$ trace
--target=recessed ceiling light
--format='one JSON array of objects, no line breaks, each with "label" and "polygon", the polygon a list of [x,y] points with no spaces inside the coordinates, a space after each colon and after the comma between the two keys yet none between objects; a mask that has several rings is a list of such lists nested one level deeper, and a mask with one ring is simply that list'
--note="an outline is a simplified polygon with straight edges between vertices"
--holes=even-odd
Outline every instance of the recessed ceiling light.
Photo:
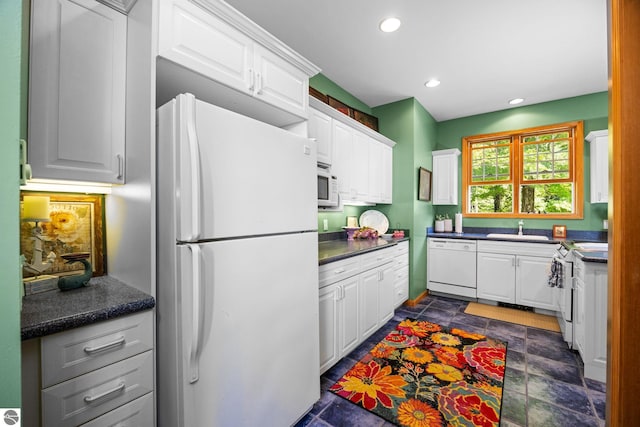
[{"label": "recessed ceiling light", "polygon": [[524,98],[515,98],[510,100],[507,102],[511,105],[516,105],[522,103],[524,100]]},{"label": "recessed ceiling light", "polygon": [[425,84],[426,87],[431,88],[438,86],[441,82],[437,79],[429,79]]},{"label": "recessed ceiling light", "polygon": [[379,27],[381,31],[389,33],[398,30],[401,24],[401,22],[398,18],[392,17],[384,19],[380,24]]}]

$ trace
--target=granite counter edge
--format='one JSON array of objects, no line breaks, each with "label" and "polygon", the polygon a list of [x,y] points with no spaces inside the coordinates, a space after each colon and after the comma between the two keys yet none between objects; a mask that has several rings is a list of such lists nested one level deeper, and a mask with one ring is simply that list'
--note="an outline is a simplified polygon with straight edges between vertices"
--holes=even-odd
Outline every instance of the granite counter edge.
[{"label": "granite counter edge", "polygon": [[153,309],[157,303],[152,296],[131,287],[123,283],[111,278],[103,276],[103,277],[91,279],[96,281],[103,285],[119,286],[127,292],[133,292],[135,296],[126,301],[122,301],[112,304],[106,304],[88,311],[79,311],[75,313],[58,317],[31,322],[25,322],[25,316],[23,315],[21,330],[21,340],[24,341],[29,339],[38,338],[75,328],[90,325],[99,322],[147,310]]}]

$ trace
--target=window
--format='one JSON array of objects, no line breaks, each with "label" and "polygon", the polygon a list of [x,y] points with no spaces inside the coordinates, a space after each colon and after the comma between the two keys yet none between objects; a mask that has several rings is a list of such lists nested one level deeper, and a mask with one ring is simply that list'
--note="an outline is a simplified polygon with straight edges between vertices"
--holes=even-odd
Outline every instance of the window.
[{"label": "window", "polygon": [[463,211],[469,217],[516,217],[563,218],[582,218],[583,202],[583,125],[580,121],[514,131],[472,136],[463,138]]}]

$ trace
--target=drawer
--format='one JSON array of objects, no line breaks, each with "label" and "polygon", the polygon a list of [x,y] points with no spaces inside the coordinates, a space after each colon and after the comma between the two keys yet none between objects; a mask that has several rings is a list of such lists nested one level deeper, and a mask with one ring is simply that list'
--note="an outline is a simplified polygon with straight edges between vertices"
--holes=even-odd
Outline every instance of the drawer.
[{"label": "drawer", "polygon": [[395,255],[408,254],[409,250],[409,241],[404,241],[397,243],[394,249],[395,253]]},{"label": "drawer", "polygon": [[110,320],[44,337],[41,341],[42,379],[42,389],[52,385],[86,373],[143,352],[153,348],[153,321],[152,310]]},{"label": "drawer", "polygon": [[154,418],[153,393],[149,393],[145,395],[113,410],[89,422],[81,425],[84,427],[101,427],[108,426],[127,427],[154,427]]},{"label": "drawer", "polygon": [[408,254],[404,254],[404,255],[395,256],[394,259],[394,269],[398,269],[409,265],[409,261]]},{"label": "drawer", "polygon": [[76,426],[93,419],[153,391],[153,351],[143,353],[45,389],[42,392],[42,412],[43,426],[59,427]]},{"label": "drawer", "polygon": [[360,256],[355,256],[346,259],[319,266],[319,287],[321,288],[360,273]]},{"label": "drawer", "polygon": [[408,283],[400,284],[397,283],[394,288],[394,302],[396,307],[400,305],[407,300],[408,300]]},{"label": "drawer", "polygon": [[407,280],[408,282],[409,270],[408,266],[403,266],[405,267],[399,268],[394,270],[394,282],[397,283],[401,281]]},{"label": "drawer", "polygon": [[379,266],[393,261],[394,257],[394,253],[393,248],[384,248],[386,249],[377,250],[361,255],[361,263],[362,271],[367,271],[371,269],[375,268]]}]

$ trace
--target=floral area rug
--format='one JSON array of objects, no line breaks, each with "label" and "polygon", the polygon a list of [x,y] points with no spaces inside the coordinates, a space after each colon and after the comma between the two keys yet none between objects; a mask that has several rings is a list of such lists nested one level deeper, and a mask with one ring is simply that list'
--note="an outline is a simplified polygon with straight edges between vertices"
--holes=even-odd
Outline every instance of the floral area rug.
[{"label": "floral area rug", "polygon": [[400,426],[420,427],[437,426],[499,426],[504,376],[506,364],[506,343],[480,335],[453,328],[449,329],[427,321],[419,321],[407,318],[402,322],[330,388],[332,392]]}]

